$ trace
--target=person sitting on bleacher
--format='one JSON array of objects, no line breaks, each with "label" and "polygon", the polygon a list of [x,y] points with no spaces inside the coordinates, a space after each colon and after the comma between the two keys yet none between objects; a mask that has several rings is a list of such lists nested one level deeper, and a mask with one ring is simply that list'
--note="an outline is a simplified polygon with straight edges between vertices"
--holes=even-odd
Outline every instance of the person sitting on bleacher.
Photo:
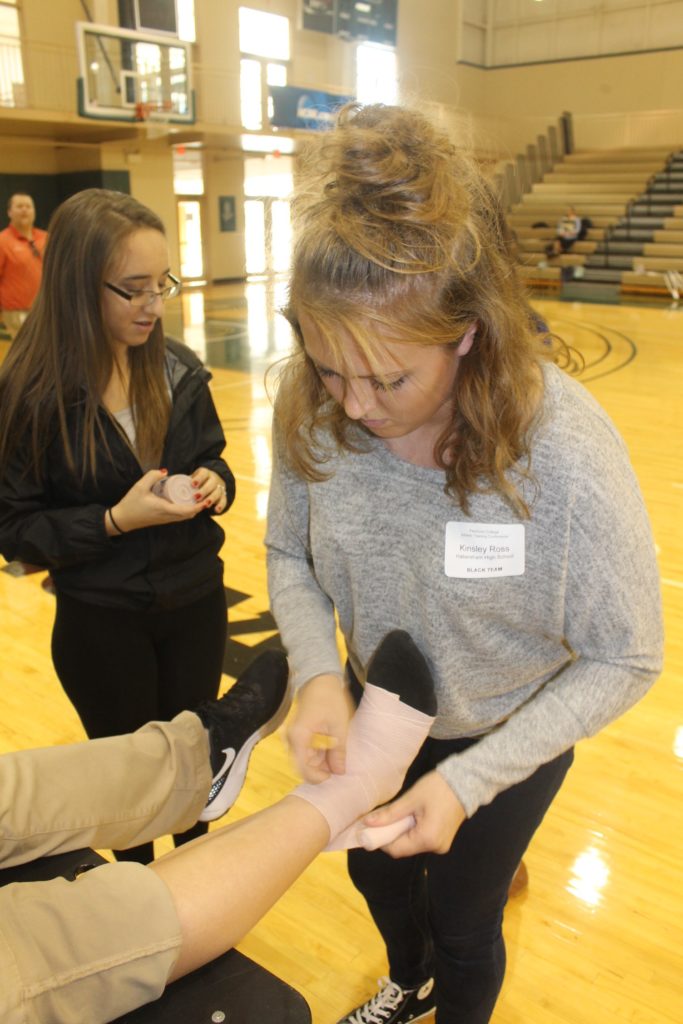
[{"label": "person sitting on bleacher", "polygon": [[557,233],[555,239],[546,245],[545,252],[548,257],[559,255],[569,251],[577,239],[581,236],[582,221],[573,206],[569,206],[565,215],[560,218],[557,225]]}]

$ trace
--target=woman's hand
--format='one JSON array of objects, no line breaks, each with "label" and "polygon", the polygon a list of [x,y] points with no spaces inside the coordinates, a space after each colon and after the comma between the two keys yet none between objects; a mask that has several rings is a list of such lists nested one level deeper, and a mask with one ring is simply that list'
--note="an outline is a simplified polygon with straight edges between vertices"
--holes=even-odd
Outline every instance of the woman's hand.
[{"label": "woman's hand", "polygon": [[191,474],[192,483],[200,496],[199,504],[201,508],[213,507],[218,515],[226,510],[228,503],[226,489],[223,479],[215,472],[204,467],[200,467]]},{"label": "woman's hand", "polygon": [[316,783],[323,781],[331,774],[343,774],[345,770],[346,739],[349,722],[355,711],[353,702],[341,677],[331,674],[317,676],[307,682],[298,694],[296,710],[288,731],[288,741],[299,772],[306,781]]},{"label": "woman's hand", "polygon": [[210,506],[208,499],[197,500],[194,505],[175,504],[154,494],[152,489],[156,483],[167,476],[166,471],[150,470],[141,477],[116,505],[112,506],[111,514],[105,514],[105,528],[108,536],[112,537],[134,530],[146,527],[160,525],[194,518],[197,514]]},{"label": "woman's hand", "polygon": [[395,840],[382,848],[390,856],[398,858],[426,852],[447,853],[459,828],[466,818],[465,811],[452,789],[438,772],[432,771],[421,778],[404,794],[384,807],[372,812],[363,819],[366,826],[384,826],[411,815],[415,818],[415,825]]}]

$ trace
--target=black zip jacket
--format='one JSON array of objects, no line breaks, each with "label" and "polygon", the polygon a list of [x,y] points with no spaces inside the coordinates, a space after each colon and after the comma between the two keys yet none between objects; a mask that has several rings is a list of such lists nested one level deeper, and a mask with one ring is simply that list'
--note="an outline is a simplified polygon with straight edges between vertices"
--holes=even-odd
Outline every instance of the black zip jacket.
[{"label": "black zip jacket", "polygon": [[[29,451],[20,451],[0,482],[0,552],[8,561],[14,559],[50,569],[58,591],[101,606],[127,609],[178,608],[200,599],[222,583],[223,567],[219,554],[225,533],[207,509],[191,520],[138,529],[110,539],[104,525],[105,510],[120,501],[143,473],[139,462],[107,416],[102,418],[113,461],[102,455],[96,481],[88,473],[83,483],[68,470],[58,437],[48,450],[42,483],[24,473]],[[235,498],[235,477],[221,456],[226,442],[209,389],[210,374],[188,346],[167,338],[167,378],[172,397],[172,410],[161,463],[171,473],[192,473],[202,465],[216,472],[226,486],[228,509]],[[76,457],[81,450],[72,424]]]}]

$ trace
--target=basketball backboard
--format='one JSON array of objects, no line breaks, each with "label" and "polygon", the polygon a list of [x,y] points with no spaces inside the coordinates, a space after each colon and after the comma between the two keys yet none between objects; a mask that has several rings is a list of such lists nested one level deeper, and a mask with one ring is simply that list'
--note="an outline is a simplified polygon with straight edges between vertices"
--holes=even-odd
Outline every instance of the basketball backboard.
[{"label": "basketball backboard", "polygon": [[85,117],[123,121],[154,120],[167,122],[193,123],[195,119],[192,84],[190,44],[174,37],[140,32],[93,23],[78,22],[76,26],[79,66],[79,114]]}]

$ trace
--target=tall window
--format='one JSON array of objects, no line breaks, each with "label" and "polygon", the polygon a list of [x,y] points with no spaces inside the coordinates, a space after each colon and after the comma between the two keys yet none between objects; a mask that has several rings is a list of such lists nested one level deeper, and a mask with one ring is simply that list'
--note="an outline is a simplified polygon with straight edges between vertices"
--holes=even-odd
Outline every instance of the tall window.
[{"label": "tall window", "polygon": [[265,103],[267,85],[285,85],[287,81],[287,62],[290,56],[289,19],[282,16],[274,15],[242,6],[239,10],[239,35],[241,58],[241,116],[243,128],[254,131],[262,130],[264,123],[264,110],[267,117],[270,113]]},{"label": "tall window", "polygon": [[194,0],[176,0],[178,20],[178,34],[179,38],[188,42],[196,42],[196,34]]},{"label": "tall window", "polygon": [[9,107],[22,107],[26,105],[25,85],[18,13],[16,7],[16,0],[8,0],[8,2],[0,2],[0,106]]},{"label": "tall window", "polygon": [[372,43],[362,43],[357,46],[356,55],[356,96],[361,103],[375,103],[396,104],[398,100],[397,65],[395,50],[391,47]]}]

